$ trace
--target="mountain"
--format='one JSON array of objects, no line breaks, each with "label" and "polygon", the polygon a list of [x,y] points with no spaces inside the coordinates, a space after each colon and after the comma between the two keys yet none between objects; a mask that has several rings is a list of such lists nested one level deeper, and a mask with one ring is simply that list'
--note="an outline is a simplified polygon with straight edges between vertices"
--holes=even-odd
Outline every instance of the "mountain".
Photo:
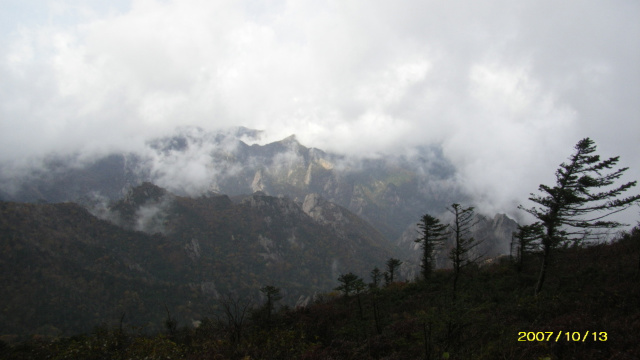
[{"label": "mountain", "polygon": [[80,155],[48,158],[42,167],[24,176],[12,178],[6,170],[0,178],[0,196],[7,201],[34,202],[57,202],[72,201],[90,205],[98,201],[118,200],[132,187],[147,181],[160,185],[175,194],[185,196],[197,196],[211,192],[236,196],[260,191],[270,196],[284,196],[301,203],[307,195],[314,193],[349,210],[376,227],[391,242],[395,242],[409,225],[416,222],[424,212],[441,213],[447,205],[466,199],[454,184],[455,169],[444,158],[438,148],[422,148],[407,156],[379,156],[375,158],[357,158],[324,152],[320,149],[304,147],[293,135],[282,140],[263,145],[253,144],[260,135],[260,131],[242,128],[216,132],[207,132],[198,128],[181,128],[172,136],[150,140],[143,149],[135,153],[114,153],[90,160],[81,160]]},{"label": "mountain", "polygon": [[[180,285],[164,277],[162,269],[172,270],[170,259],[172,253],[182,252],[180,244],[171,243],[166,238],[137,232],[126,231],[108,222],[96,218],[79,205],[70,203],[56,204],[25,204],[1,202],[0,231],[3,247],[0,256],[0,300],[2,311],[0,321],[3,325],[2,334],[29,334],[58,335],[90,330],[94,326],[103,322],[119,318],[123,312],[127,312],[128,322],[144,326],[144,319],[152,319],[161,313],[163,303],[173,308],[192,299],[189,285]],[[178,298],[171,294],[182,294]]]},{"label": "mountain", "polygon": [[317,194],[309,195],[301,205],[286,197],[274,197],[260,193],[232,198],[211,193],[192,198],[177,195],[150,183],[143,183],[128,192],[123,198],[104,207],[93,209],[96,216],[75,203],[39,204],[0,202],[0,235],[3,247],[0,257],[0,305],[3,310],[1,320],[4,334],[38,333],[51,335],[77,333],[105,321],[117,321],[124,313],[126,324],[160,330],[168,310],[182,325],[211,315],[211,305],[222,295],[259,299],[259,287],[273,285],[281,288],[284,296],[283,303],[294,304],[308,301],[313,293],[329,291],[336,286],[337,275],[351,271],[363,276],[394,254],[394,249],[378,231],[346,209],[325,200]]},{"label": "mountain", "polygon": [[[135,153],[115,153],[82,161],[80,154],[48,158],[41,167],[22,177],[9,177],[10,172],[0,172],[0,195],[4,200],[28,202],[55,202],[72,201],[80,203],[93,213],[129,229],[163,233],[163,229],[177,224],[163,224],[164,207],[181,201],[166,201],[136,208],[126,204],[136,201],[125,198],[130,190],[146,182],[157,184],[175,196],[186,198],[213,197],[223,194],[238,203],[249,194],[257,193],[289,199],[313,218],[320,213],[311,205],[323,198],[323,207],[338,206],[358,218],[327,216],[317,221],[343,221],[342,225],[364,221],[386,240],[387,247],[393,249],[395,256],[405,261],[404,273],[409,279],[415,274],[419,263],[419,251],[414,242],[416,223],[423,214],[446,215],[446,207],[455,202],[464,203],[468,200],[455,184],[455,169],[445,159],[437,147],[415,149],[412,153],[364,158],[355,158],[306,147],[293,135],[281,140],[262,145],[256,144],[261,135],[260,131],[244,128],[237,128],[215,132],[208,132],[198,128],[180,128],[170,136],[149,140],[143,149]],[[486,230],[481,230],[488,256],[508,253],[514,223],[486,220]],[[121,201],[118,217],[106,205],[112,201]],[[446,265],[446,254],[442,253],[440,264]],[[337,237],[354,237],[349,233],[341,233]]]}]

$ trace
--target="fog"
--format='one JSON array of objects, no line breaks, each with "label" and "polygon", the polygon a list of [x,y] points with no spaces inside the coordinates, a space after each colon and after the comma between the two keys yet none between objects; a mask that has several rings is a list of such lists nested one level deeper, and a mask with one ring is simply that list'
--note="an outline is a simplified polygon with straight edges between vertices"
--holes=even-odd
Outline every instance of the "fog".
[{"label": "fog", "polygon": [[[303,145],[358,158],[410,153],[415,146],[434,146],[456,167],[456,183],[471,195],[474,203],[488,212],[510,212],[542,183],[553,183],[555,169],[569,156],[578,140],[591,136],[603,157],[621,155],[621,165],[630,167],[627,180],[640,178],[640,24],[640,3],[631,0],[571,2],[493,0],[481,2],[406,1],[400,4],[381,1],[158,1],[150,0],[109,2],[89,1],[7,1],[3,2],[0,37],[0,161],[4,175],[36,168],[44,156],[73,153],[84,159],[111,152],[141,151],[150,139],[169,134],[182,126],[198,126],[209,131],[238,125],[263,130],[262,144],[294,134]],[[151,169],[167,183],[197,184],[217,175],[218,169],[207,164],[208,145],[204,144],[179,155],[151,158]]]}]

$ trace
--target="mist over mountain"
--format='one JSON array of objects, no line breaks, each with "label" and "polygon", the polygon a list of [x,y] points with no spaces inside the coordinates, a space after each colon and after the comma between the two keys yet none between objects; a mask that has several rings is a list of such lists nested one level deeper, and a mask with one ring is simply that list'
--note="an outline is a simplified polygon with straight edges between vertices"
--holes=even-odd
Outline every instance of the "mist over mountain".
[{"label": "mist over mountain", "polygon": [[[622,170],[608,177],[628,189],[640,178],[640,34],[639,27],[640,1],[556,2],[542,0],[437,2],[433,1],[283,1],[119,0],[113,1],[3,0],[0,21],[0,360],[12,349],[19,358],[286,358],[314,358],[479,358],[601,359],[640,358],[636,333],[640,333],[640,317],[637,313],[640,231],[627,225],[588,234],[590,238],[621,243],[564,246],[562,236],[539,236],[529,254],[524,243],[516,265],[506,260],[517,225],[543,221],[548,234],[571,235],[570,224],[543,212],[552,197],[551,214],[575,200],[587,208],[569,212],[579,226],[637,224],[638,208],[617,212],[617,205],[631,205],[631,199],[605,202],[616,190],[597,178],[579,177],[579,188],[604,184],[589,199],[567,189],[560,175],[580,139],[592,139],[607,166],[618,162]],[[434,275],[422,281],[418,221],[427,213],[452,228],[451,204],[475,208],[471,257],[482,257],[463,272],[451,271],[452,238],[436,250]],[[284,296],[244,335],[219,321],[209,321],[224,298],[266,304],[260,288],[270,284]],[[382,288],[353,295],[345,282],[343,298],[331,293],[350,271],[367,282],[374,266],[383,271],[390,257],[403,262]],[[101,333],[52,341],[47,352],[36,352],[44,338],[88,332],[101,323],[115,330],[112,344]],[[565,332],[567,341],[514,341],[514,335],[539,332]],[[173,337],[172,316],[181,327],[202,324]],[[35,347],[8,343],[30,333]],[[144,331],[155,332],[158,337],[133,338]],[[574,332],[586,334],[580,341],[569,341]],[[604,333],[607,341],[596,341],[595,332]],[[557,199],[564,192],[576,199]],[[112,356],[97,353],[111,347]]]},{"label": "mist over mountain", "polygon": [[[24,294],[19,299],[47,297],[60,300],[48,305],[30,303],[33,308],[47,307],[53,313],[24,314],[7,293],[5,307],[15,309],[15,315],[28,319],[23,326],[14,316],[7,320],[13,332],[63,333],[86,330],[81,326],[128,313],[151,321],[157,326],[162,323],[162,302],[171,305],[180,321],[188,323],[208,315],[205,304],[226,294],[259,298],[258,288],[270,284],[282,288],[285,304],[307,304],[315,294],[333,290],[339,275],[350,271],[366,278],[374,267],[382,268],[389,257],[401,258],[400,279],[416,278],[420,262],[416,223],[425,212],[446,217],[446,206],[467,199],[456,185],[455,170],[436,148],[422,148],[404,156],[385,156],[354,158],[303,146],[293,135],[276,142],[259,145],[261,131],[239,128],[210,133],[198,128],[180,128],[173,136],[149,140],[143,150],[133,153],[113,153],[85,160],[81,155],[49,158],[28,174],[12,177],[3,172],[2,191],[3,201],[2,234],[9,239],[1,262],[15,276],[1,278],[10,293]],[[507,253],[510,235],[517,224],[508,217],[494,214],[481,220],[473,235],[485,241],[477,250],[488,258]],[[67,304],[76,304],[82,313],[73,324],[59,319]],[[440,267],[448,267],[446,245],[437,255]],[[85,290],[86,284],[95,284],[95,290]],[[27,262],[32,270],[18,270]],[[66,291],[76,294],[71,297],[57,293]],[[102,303],[82,308],[81,303]],[[38,285],[27,279],[40,279]]]},{"label": "mist over mountain", "polygon": [[[331,214],[329,222],[313,209],[320,200],[326,205],[344,208],[376,229],[397,252],[397,256],[408,261],[403,268],[405,276],[414,278],[419,262],[419,249],[413,241],[417,235],[416,225],[421,215],[428,213],[442,217],[449,216],[446,207],[455,202],[463,203],[469,199],[459,188],[454,167],[446,161],[437,147],[419,148],[402,156],[394,155],[359,158],[325,152],[319,149],[305,147],[292,135],[281,140],[261,145],[261,131],[240,127],[210,133],[197,127],[182,127],[172,135],[147,141],[145,148],[135,153],[115,153],[83,161],[80,156],[46,159],[45,165],[25,176],[3,179],[4,198],[11,201],[44,202],[74,201],[84,205],[95,215],[132,230],[164,233],[163,217],[170,202],[163,194],[154,194],[157,199],[134,210],[128,206],[131,188],[147,182],[153,183],[178,196],[194,197],[224,194],[233,198],[259,192],[265,195],[287,197],[312,216],[318,216],[328,225],[337,219]],[[511,232],[515,230],[515,222],[505,217],[510,225],[499,231],[488,221],[482,221],[486,228],[478,227],[476,237],[488,238],[481,250],[488,258],[508,253]],[[110,202],[122,200],[118,216],[108,209]],[[448,265],[447,252],[442,249],[440,266]],[[490,219],[497,214],[485,214]],[[482,215],[482,207],[477,212]]]},{"label": "mist over mountain", "polygon": [[272,196],[286,196],[301,203],[307,195],[314,193],[349,210],[373,224],[391,241],[396,241],[409,224],[416,223],[422,213],[429,212],[440,214],[450,203],[464,201],[466,197],[456,184],[455,169],[446,161],[437,147],[420,148],[404,156],[383,156],[359,158],[324,152],[320,149],[304,147],[293,135],[279,141],[261,145],[254,143],[260,139],[260,131],[240,127],[217,132],[209,132],[193,127],[179,128],[174,135],[148,141],[144,149],[135,153],[114,153],[82,162],[80,155],[46,159],[43,166],[25,175],[12,177],[3,172],[0,189],[5,200],[33,202],[42,201],[53,202],[74,201],[95,207],[98,203],[120,199],[132,187],[148,181],[179,195],[197,196],[211,192],[233,196],[259,191]]}]

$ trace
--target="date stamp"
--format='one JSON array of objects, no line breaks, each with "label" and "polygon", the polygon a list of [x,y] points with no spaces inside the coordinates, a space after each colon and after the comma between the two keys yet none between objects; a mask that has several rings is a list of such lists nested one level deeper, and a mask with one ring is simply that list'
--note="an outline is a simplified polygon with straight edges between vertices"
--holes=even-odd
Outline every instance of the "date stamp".
[{"label": "date stamp", "polygon": [[558,342],[562,341],[575,342],[585,342],[589,341],[596,342],[605,342],[608,340],[608,336],[607,332],[595,332],[589,331],[579,332],[559,331],[555,332],[551,331],[543,332],[522,331],[518,333],[518,342]]}]

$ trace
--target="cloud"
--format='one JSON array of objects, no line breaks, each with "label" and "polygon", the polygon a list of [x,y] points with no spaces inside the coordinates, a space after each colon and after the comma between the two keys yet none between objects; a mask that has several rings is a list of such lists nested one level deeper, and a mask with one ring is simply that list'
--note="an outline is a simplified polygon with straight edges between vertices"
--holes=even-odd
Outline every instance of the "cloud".
[{"label": "cloud", "polygon": [[[0,161],[17,167],[45,154],[75,152],[86,154],[142,148],[147,139],[168,134],[180,125],[197,125],[209,130],[239,125],[266,130],[263,143],[295,134],[304,145],[357,156],[402,152],[413,146],[438,145],[458,169],[459,181],[477,202],[496,210],[511,209],[541,183],[553,182],[553,173],[581,137],[592,136],[605,156],[621,155],[625,165],[632,165],[631,178],[640,178],[640,170],[632,167],[638,162],[640,123],[637,118],[640,111],[640,26],[637,21],[640,4],[630,1],[569,3],[495,0],[480,2],[407,1],[400,4],[381,1],[279,1],[275,2],[186,0],[180,1],[135,0],[106,7],[102,2],[42,1],[36,14],[13,1],[9,9],[15,13],[0,42]],[[209,177],[212,171],[196,153],[189,153],[191,166],[163,175],[168,183]]]},{"label": "cloud", "polygon": [[164,222],[167,216],[167,212],[171,205],[172,199],[163,199],[160,203],[145,204],[139,207],[135,214],[135,224],[134,229],[152,234],[159,233],[165,233],[166,231]]}]

